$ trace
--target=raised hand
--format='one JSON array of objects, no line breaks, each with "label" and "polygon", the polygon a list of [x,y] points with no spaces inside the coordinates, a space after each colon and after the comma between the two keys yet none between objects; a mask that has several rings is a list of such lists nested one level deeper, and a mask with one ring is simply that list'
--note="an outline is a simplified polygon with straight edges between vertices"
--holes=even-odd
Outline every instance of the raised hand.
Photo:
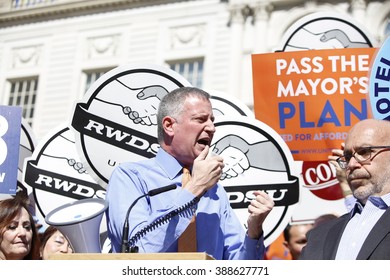
[{"label": "raised hand", "polygon": [[219,180],[221,176],[223,167],[224,167],[223,158],[220,156],[208,156],[209,151],[209,147],[207,146],[199,155],[194,161],[192,169],[191,180],[186,184],[185,188],[197,196],[201,196],[208,190],[214,186]]},{"label": "raised hand", "polygon": [[253,194],[255,197],[251,202],[248,208],[249,216],[247,221],[248,227],[248,236],[253,239],[258,239],[263,232],[263,224],[266,218],[273,208],[274,206],[274,202],[271,198],[266,192],[262,191],[254,191]]}]

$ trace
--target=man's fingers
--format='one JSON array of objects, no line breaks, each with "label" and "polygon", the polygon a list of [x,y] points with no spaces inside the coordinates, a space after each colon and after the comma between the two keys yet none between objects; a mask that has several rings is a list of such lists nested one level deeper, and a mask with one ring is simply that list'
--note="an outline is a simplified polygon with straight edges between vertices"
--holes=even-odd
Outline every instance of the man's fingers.
[{"label": "man's fingers", "polygon": [[203,160],[207,157],[209,150],[209,146],[206,146],[205,148],[199,155],[195,160],[195,161],[199,160]]}]

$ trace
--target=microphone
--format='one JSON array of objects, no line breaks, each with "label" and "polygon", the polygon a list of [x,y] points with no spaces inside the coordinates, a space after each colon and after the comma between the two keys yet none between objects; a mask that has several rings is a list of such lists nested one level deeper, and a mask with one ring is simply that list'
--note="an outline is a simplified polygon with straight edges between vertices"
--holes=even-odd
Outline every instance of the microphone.
[{"label": "microphone", "polygon": [[[165,192],[172,190],[176,188],[176,184],[172,184],[170,185],[151,190],[147,193],[143,195],[142,195],[135,200],[133,202],[128,209],[126,215],[125,223],[124,223],[122,236],[121,249],[121,253],[128,253],[129,251],[128,239],[129,229],[129,215],[132,209],[137,202],[142,198],[147,196],[151,197],[159,194]],[[138,248],[132,248],[131,252],[138,252]]]}]

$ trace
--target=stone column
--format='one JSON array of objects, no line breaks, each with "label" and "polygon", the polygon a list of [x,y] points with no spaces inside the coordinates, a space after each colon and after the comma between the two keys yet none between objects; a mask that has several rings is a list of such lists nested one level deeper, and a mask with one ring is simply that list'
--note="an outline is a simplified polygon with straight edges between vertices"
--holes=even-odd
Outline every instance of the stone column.
[{"label": "stone column", "polygon": [[242,12],[242,5],[235,6],[230,6],[230,18],[229,23],[231,35],[229,57],[229,65],[228,88],[228,92],[229,94],[238,98],[240,97],[240,81],[242,68],[243,50],[243,32],[244,28],[245,18]]},{"label": "stone column", "polygon": [[357,21],[360,23],[364,24],[365,23],[366,15],[365,11],[367,7],[366,1],[364,0],[351,0],[351,9],[352,17]]},{"label": "stone column", "polygon": [[266,2],[259,2],[252,6],[253,8],[254,33],[254,42],[253,53],[264,53],[269,51],[267,42],[268,32],[268,26],[270,14],[272,10],[272,4],[271,6],[268,1]]}]

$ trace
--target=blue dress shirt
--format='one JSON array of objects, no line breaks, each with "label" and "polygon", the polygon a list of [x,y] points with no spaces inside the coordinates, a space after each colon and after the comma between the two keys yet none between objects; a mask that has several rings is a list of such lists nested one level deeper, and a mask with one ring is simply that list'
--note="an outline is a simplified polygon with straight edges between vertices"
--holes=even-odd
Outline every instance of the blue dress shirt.
[{"label": "blue dress shirt", "polygon": [[[140,161],[123,163],[114,169],[107,187],[106,200],[110,203],[106,213],[108,236],[112,245],[112,252],[120,252],[123,227],[127,210],[134,200],[154,189],[176,183],[177,188],[173,190],[150,197],[144,197],[137,202],[131,211],[129,217],[129,238],[133,237],[135,234],[161,217],[193,200],[195,196],[191,193],[181,188],[182,167],[176,159],[160,148],[155,158]],[[258,240],[250,239],[245,232],[244,228],[231,207],[225,189],[219,184],[217,184],[203,195],[196,207],[197,252],[205,252],[216,259],[263,259],[265,251],[263,236]],[[187,211],[173,217],[169,221],[146,233],[136,244],[139,248],[139,252],[151,253],[156,252],[177,252],[177,240],[192,219],[191,211]]]},{"label": "blue dress shirt", "polygon": [[352,260],[356,258],[365,240],[372,229],[390,205],[390,193],[381,197],[370,196],[367,201],[364,207],[358,200],[351,211],[351,217],[342,235],[338,248],[336,256],[336,260],[346,259]]}]

